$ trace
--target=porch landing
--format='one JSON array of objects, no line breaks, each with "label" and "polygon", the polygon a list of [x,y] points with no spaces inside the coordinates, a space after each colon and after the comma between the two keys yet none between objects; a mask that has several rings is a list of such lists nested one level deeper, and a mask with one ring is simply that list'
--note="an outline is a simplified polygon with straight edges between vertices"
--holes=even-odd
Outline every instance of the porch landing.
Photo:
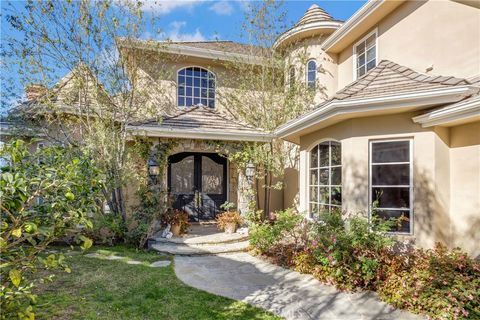
[{"label": "porch landing", "polygon": [[217,229],[216,223],[192,223],[187,234],[169,239],[160,237],[160,233],[157,233],[153,238],[154,241],[150,243],[149,248],[156,250],[162,253],[177,255],[203,255],[238,252],[246,251],[249,245],[248,238],[248,234],[243,234],[237,233],[231,234],[227,234]]}]

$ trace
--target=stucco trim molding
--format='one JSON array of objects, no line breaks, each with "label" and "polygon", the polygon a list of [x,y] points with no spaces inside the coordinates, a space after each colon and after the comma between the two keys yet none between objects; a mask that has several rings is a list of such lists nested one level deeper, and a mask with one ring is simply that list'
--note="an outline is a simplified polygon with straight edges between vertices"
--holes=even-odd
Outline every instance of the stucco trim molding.
[{"label": "stucco trim molding", "polygon": [[329,119],[341,114],[370,112],[384,110],[386,109],[391,110],[397,108],[405,108],[418,109],[441,104],[458,102],[466,97],[472,90],[471,86],[459,86],[445,89],[443,88],[417,92],[361,99],[343,100],[332,100],[312,111],[297,119],[280,126],[275,132],[278,137],[283,138],[303,130],[322,121]]},{"label": "stucco trim molding", "polygon": [[283,42],[296,35],[298,35],[314,30],[319,30],[323,29],[330,30],[336,30],[341,27],[343,23],[340,21],[316,21],[318,22],[309,23],[304,25],[296,26],[288,30],[280,35],[273,44],[273,49],[277,49]]},{"label": "stucco trim molding", "polygon": [[203,131],[193,130],[170,130],[162,128],[158,128],[145,126],[127,126],[127,129],[131,134],[139,136],[171,138],[194,139],[211,140],[234,141],[270,142],[273,138],[273,135],[265,133],[266,134],[252,132],[246,133],[224,132]]},{"label": "stucco trim molding", "polygon": [[420,124],[423,128],[439,125],[447,125],[456,122],[463,121],[467,121],[471,119],[475,119],[480,118],[480,95],[474,98],[441,108],[437,109],[422,115],[417,116],[412,118],[413,122]]}]

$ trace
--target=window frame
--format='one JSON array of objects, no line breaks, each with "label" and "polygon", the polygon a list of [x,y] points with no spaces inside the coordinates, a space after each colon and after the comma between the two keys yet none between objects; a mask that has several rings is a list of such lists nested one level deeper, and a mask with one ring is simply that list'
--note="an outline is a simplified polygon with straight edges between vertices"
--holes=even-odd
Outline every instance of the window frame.
[{"label": "window frame", "polygon": [[[317,62],[315,58],[312,58],[308,60],[306,64],[306,84],[309,89],[314,90],[316,89],[317,75]],[[310,72],[309,67],[310,62],[314,62],[315,63],[314,74],[313,86],[312,87],[310,86],[309,75]]]},{"label": "window frame", "polygon": [[[405,138],[397,138],[375,139],[369,140],[369,145],[368,174],[369,178],[368,183],[368,219],[371,223],[373,204],[372,198],[373,188],[381,186],[379,185],[372,186],[372,169],[373,161],[372,152],[374,143],[394,142],[409,141],[409,162],[404,162],[400,161],[396,162],[389,162],[390,165],[399,164],[409,164],[409,185],[380,185],[384,187],[409,187],[409,232],[395,231],[388,232],[389,234],[396,235],[414,235],[414,188],[413,170],[414,166],[413,151],[414,145],[412,137],[407,137]],[[408,211],[400,208],[380,208],[386,210],[397,210]],[[382,163],[374,163],[378,165]]]},{"label": "window frame", "polygon": [[[366,70],[365,74],[360,77],[357,76],[357,68],[358,70],[357,61],[358,61],[357,56],[357,48],[361,43],[366,41],[369,37],[375,34],[375,57],[376,63],[374,69],[378,64],[378,28],[374,29],[368,33],[353,45],[353,64],[352,62],[353,68],[353,80],[356,80],[363,77],[364,76],[369,72]],[[368,62],[366,58],[367,49],[365,49],[365,68]]]},{"label": "window frame", "polygon": [[[208,100],[211,100],[209,93],[206,98],[200,98],[200,100],[205,99],[207,100],[207,105],[201,105],[208,108],[215,109],[216,104],[217,90],[217,75],[209,69],[205,67],[197,65],[188,65],[177,69],[176,74],[176,104],[177,108],[190,108],[197,105],[193,104],[189,106],[185,104],[186,105],[181,106],[179,105],[180,97],[179,91],[180,87],[179,76],[180,78],[180,72],[187,69],[192,68],[198,68],[208,72],[209,74],[213,76],[214,82],[214,86],[213,90],[214,94],[213,101],[213,107],[208,106]],[[192,85],[190,86],[192,90],[192,104],[193,102],[195,89],[196,87],[200,92],[201,86],[195,87],[194,85],[193,76],[192,79]],[[184,85],[185,91],[182,97],[187,100],[186,85]],[[211,89],[207,87],[207,91]]]},{"label": "window frame", "polygon": [[[311,183],[311,171],[314,169],[318,170],[327,168],[329,171],[329,185],[321,185],[329,188],[329,203],[324,205],[329,205],[329,212],[331,212],[331,207],[342,209],[343,201],[343,176],[342,145],[341,141],[333,139],[324,139],[317,142],[310,147],[307,156],[307,190],[306,194],[307,198],[307,211],[309,219],[314,219],[314,217],[311,208],[311,204],[312,202],[310,197],[311,193],[311,187],[320,188],[320,177],[318,174],[318,181],[316,186]],[[325,142],[329,142],[329,153],[328,166],[321,167],[319,163],[317,167],[311,167],[311,158],[312,150],[316,147]],[[332,176],[332,168],[340,168],[341,174],[341,178],[340,185],[342,198],[339,205],[335,204],[332,204],[332,186],[339,186],[331,184]],[[339,143],[341,155],[340,158],[340,165],[332,165],[331,148],[331,142]],[[318,195],[317,204],[321,205],[320,204],[319,193]],[[320,158],[317,159],[320,161]]]}]

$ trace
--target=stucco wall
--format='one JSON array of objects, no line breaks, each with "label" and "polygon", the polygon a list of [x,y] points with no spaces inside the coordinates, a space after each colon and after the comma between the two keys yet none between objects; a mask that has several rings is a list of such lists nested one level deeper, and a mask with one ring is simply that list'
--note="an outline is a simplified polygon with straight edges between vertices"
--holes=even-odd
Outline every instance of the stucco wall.
[{"label": "stucco wall", "polygon": [[[287,63],[294,66],[296,71],[296,80],[302,83],[306,83],[306,76],[307,62],[312,59],[315,59],[317,64],[317,88],[314,102],[319,103],[325,100],[337,91],[337,74],[336,55],[331,55],[325,52],[321,49],[321,45],[328,35],[321,35],[306,38],[291,46],[286,54],[286,59]],[[287,73],[287,80],[289,76]]]},{"label": "stucco wall", "polygon": [[[431,247],[438,240],[452,246],[458,243],[474,254],[476,245],[467,243],[478,238],[468,219],[478,215],[479,201],[479,142],[472,142],[463,149],[452,147],[460,140],[479,132],[478,126],[452,129],[452,137],[448,128],[424,128],[412,122],[413,112],[403,114],[359,118],[348,120],[301,137],[300,180],[300,210],[306,211],[308,207],[308,168],[309,150],[319,142],[332,139],[342,142],[342,209],[347,212],[368,212],[369,164],[369,141],[374,139],[413,138],[413,199],[414,207],[413,234],[401,238],[415,241],[418,246]],[[465,194],[451,188],[462,183],[462,190],[467,189]],[[455,228],[470,232],[470,235],[454,233]],[[466,156],[470,157],[465,166],[460,163]]]},{"label": "stucco wall", "polygon": [[[439,1],[407,1],[378,23],[378,60],[387,59],[421,72],[433,75],[453,76],[465,78],[480,74],[480,9],[460,3],[447,0]],[[355,40],[338,55],[338,89],[342,88],[354,80],[353,75],[353,45],[364,36],[363,35]],[[433,70],[426,72],[426,68],[433,66]],[[376,28],[372,27],[369,32]]]},{"label": "stucco wall", "polygon": [[459,246],[471,252],[476,256],[480,256],[480,150],[480,121],[475,123],[467,124],[450,128],[450,161],[451,165],[450,176],[450,192],[451,196],[450,203],[450,217],[453,222],[452,231],[455,246]]}]

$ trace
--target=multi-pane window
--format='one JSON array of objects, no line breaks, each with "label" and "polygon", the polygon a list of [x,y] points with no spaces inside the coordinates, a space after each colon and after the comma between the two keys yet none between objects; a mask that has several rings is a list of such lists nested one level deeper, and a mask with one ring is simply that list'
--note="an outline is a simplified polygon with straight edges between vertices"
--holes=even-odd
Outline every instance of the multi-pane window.
[{"label": "multi-pane window", "polygon": [[308,88],[315,90],[316,85],[317,65],[315,60],[309,60],[307,64],[307,84]]},{"label": "multi-pane window", "polygon": [[341,161],[341,144],[334,141],[327,141],[319,144],[312,149],[310,153],[309,186],[309,200],[310,214],[314,216],[323,211],[330,211],[336,208],[341,209],[341,193],[342,172]]},{"label": "multi-pane window", "polygon": [[364,39],[355,45],[356,69],[356,77],[359,78],[375,67],[377,62],[376,51],[376,32],[369,35]]},{"label": "multi-pane window", "polygon": [[370,201],[371,213],[376,214],[378,217],[386,219],[395,218],[397,222],[396,227],[391,231],[406,233],[411,233],[412,229],[413,210],[412,207],[412,194],[413,190],[412,179],[412,140],[391,140],[389,141],[371,141],[370,146]]},{"label": "multi-pane window", "polygon": [[207,70],[199,67],[188,67],[178,71],[178,86],[177,103],[179,107],[188,107],[199,104],[213,108],[215,105],[215,75]]}]

